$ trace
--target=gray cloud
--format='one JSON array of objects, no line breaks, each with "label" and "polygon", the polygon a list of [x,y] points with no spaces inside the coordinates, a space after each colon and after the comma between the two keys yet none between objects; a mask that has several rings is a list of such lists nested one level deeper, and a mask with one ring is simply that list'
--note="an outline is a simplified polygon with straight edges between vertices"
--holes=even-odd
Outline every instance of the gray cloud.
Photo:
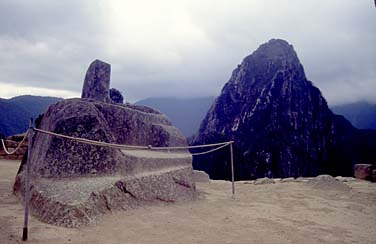
[{"label": "gray cloud", "polygon": [[[48,1],[44,0],[24,1],[0,1],[0,7],[3,11],[0,19],[0,96],[27,93],[29,87],[42,88],[50,94],[79,94],[86,69],[92,60],[99,58],[112,64],[112,86],[121,90],[127,99],[134,100],[154,96],[194,96],[217,95],[237,64],[261,44],[272,38],[283,38],[293,44],[304,66],[308,78],[321,89],[330,104],[335,104],[365,99],[376,103],[376,98],[372,91],[376,90],[376,28],[376,12],[372,1],[337,0],[325,1],[278,0],[268,1],[229,0],[183,1],[164,0],[160,1],[116,1]],[[10,84],[17,88],[8,91]]]}]

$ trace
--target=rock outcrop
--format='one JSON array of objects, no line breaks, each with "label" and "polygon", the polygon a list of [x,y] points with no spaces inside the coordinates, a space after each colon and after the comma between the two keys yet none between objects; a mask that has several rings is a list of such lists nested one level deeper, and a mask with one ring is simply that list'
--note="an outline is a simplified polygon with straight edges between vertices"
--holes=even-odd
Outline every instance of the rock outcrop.
[{"label": "rock outcrop", "polygon": [[[235,141],[234,147],[236,168],[236,179],[249,179],[267,177],[283,178],[287,177],[314,176],[322,174],[353,176],[353,162],[361,162],[376,158],[376,132],[369,130],[357,130],[345,119],[332,113],[320,91],[306,78],[304,70],[293,47],[285,41],[273,39],[261,46],[244,60],[233,72],[231,77],[224,87],[202,122],[198,133],[194,136],[192,144],[204,144],[231,140]],[[229,152],[225,150],[216,154],[194,158],[194,167],[209,173],[211,179],[229,179],[230,173]]]},{"label": "rock outcrop", "polygon": [[114,88],[111,88],[110,91],[110,98],[112,101],[113,102],[119,104],[123,104],[124,102],[124,98],[120,91]]},{"label": "rock outcrop", "polygon": [[372,180],[372,174],[373,168],[374,168],[372,164],[355,164],[354,167],[354,174],[355,178],[365,180]]},{"label": "rock outcrop", "polygon": [[[195,198],[195,184],[193,180],[192,163],[192,155],[186,150],[174,152],[162,151],[153,151],[148,149],[124,150],[111,147],[91,145],[38,132],[33,136],[30,163],[32,180],[31,191],[31,212],[44,222],[70,227],[76,227],[94,222],[97,215],[119,209],[130,209],[138,206],[155,202],[172,202]],[[69,136],[116,144],[123,144],[150,147],[183,146],[187,145],[185,138],[178,129],[173,126],[165,115],[147,107],[130,105],[122,105],[105,102],[109,96],[108,92],[109,65],[96,60],[90,67],[85,79],[83,94],[84,99],[68,99],[50,106],[39,121],[39,129]],[[14,189],[15,193],[22,196],[25,171],[23,166],[16,178]],[[96,90],[96,86],[101,87]]]},{"label": "rock outcrop", "polygon": [[109,91],[110,80],[111,68],[110,64],[103,62],[99,60],[94,60],[90,65],[87,71],[84,82],[81,98],[92,99],[101,102],[110,102]]},{"label": "rock outcrop", "polygon": [[[147,113],[125,105],[121,106],[78,99],[68,99],[50,106],[43,116],[40,126],[41,129],[65,135],[110,143],[147,146],[162,146],[185,145],[185,139],[177,129],[173,127],[166,116],[155,111]],[[42,177],[69,177],[95,174],[100,175],[110,175],[121,172],[130,173],[137,167],[132,160],[127,160],[121,150],[107,147],[94,146],[56,137],[52,137],[41,133],[37,133],[33,147],[32,160],[31,160],[33,172]]]}]

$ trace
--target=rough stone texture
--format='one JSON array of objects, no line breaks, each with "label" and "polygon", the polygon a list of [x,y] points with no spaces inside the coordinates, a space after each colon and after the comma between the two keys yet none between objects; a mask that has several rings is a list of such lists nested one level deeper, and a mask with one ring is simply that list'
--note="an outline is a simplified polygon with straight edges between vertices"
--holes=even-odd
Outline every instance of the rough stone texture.
[{"label": "rough stone texture", "polygon": [[81,98],[92,99],[101,102],[110,102],[109,91],[110,80],[111,68],[110,64],[108,64],[99,60],[94,60],[90,65],[87,71],[84,82]]},{"label": "rough stone texture", "polygon": [[297,182],[309,182],[311,178],[312,179],[315,177],[299,177],[294,180]]},{"label": "rough stone texture", "polygon": [[[187,145],[184,136],[172,125],[165,115],[158,113],[148,113],[126,106],[120,106],[92,101],[79,99],[69,99],[50,106],[44,115],[40,125],[41,129],[61,134],[111,143],[145,146],[166,146]],[[101,147],[84,144],[65,139],[54,137],[41,133],[37,133],[34,139],[32,158],[31,162],[33,174],[44,177],[67,177],[89,175],[93,174],[102,175],[110,175],[116,173],[124,166],[124,162],[129,162],[128,157],[119,150],[107,147]]]},{"label": "rough stone texture", "polygon": [[[41,220],[48,223],[70,227],[76,227],[94,222],[97,216],[113,210],[130,209],[141,205],[162,202],[170,203],[175,201],[193,199],[195,195],[195,184],[193,180],[192,155],[186,150],[172,151],[162,150],[156,151],[148,149],[133,150],[121,150],[110,147],[94,146],[37,132],[33,138],[32,143],[30,163],[31,171],[31,212]],[[166,116],[150,108],[139,106],[109,103],[104,102],[97,98],[104,94],[103,89],[90,97],[95,99],[70,99],[51,105],[40,119],[37,127],[44,130],[75,137],[110,143],[143,146],[163,147],[170,146],[187,146],[186,139],[178,129],[173,126]],[[18,196],[23,197],[24,167],[27,158],[24,157],[14,185],[14,191]],[[93,76],[106,80],[109,75],[101,71],[101,64],[96,61],[90,66],[85,83]],[[99,66],[99,71],[94,71]]]},{"label": "rough stone texture", "polygon": [[353,177],[348,177],[338,176],[334,178],[342,182],[350,182],[357,181],[357,179]]},{"label": "rough stone texture", "polygon": [[376,182],[376,169],[373,169],[372,172],[371,180],[372,182]]},{"label": "rough stone texture", "polygon": [[354,165],[354,174],[355,178],[365,180],[371,180],[372,176],[372,170],[373,168],[371,164],[358,164]]},{"label": "rough stone texture", "polygon": [[[326,101],[319,90],[306,78],[304,70],[292,45],[283,40],[273,39],[261,46],[249,56],[245,57],[241,64],[234,70],[230,79],[225,85],[204,119],[197,134],[192,139],[191,145],[214,143],[220,141],[234,141],[235,180],[246,180],[265,177],[276,178],[316,176],[322,174],[353,176],[353,162],[368,162],[376,159],[376,131],[368,130],[357,130],[342,116],[334,115],[329,109]],[[194,169],[203,170],[209,174],[211,179],[231,179],[230,154],[228,148],[215,153],[194,158]]]},{"label": "rough stone texture", "polygon": [[209,182],[210,180],[209,175],[203,171],[194,170],[193,173],[193,180],[196,182]]},{"label": "rough stone texture", "polygon": [[[153,201],[172,202],[184,199],[192,199],[195,193],[195,186],[192,173],[192,156],[185,150],[175,152],[140,150],[122,150],[105,147],[93,146],[38,133],[34,136],[31,156],[32,188],[32,212],[43,221],[54,224],[70,227],[75,227],[93,222],[98,214],[104,213],[114,209],[129,209]],[[50,106],[44,115],[39,126],[41,129],[67,135],[112,143],[145,146],[180,146],[187,145],[184,136],[169,121],[166,116],[148,108],[121,106],[111,104],[79,99],[69,99]],[[14,190],[19,196],[22,192],[23,170],[16,180]],[[68,199],[79,194],[74,203],[66,203],[64,199]],[[66,182],[75,182],[67,193]],[[119,184],[127,188],[122,192],[119,188]],[[102,182],[107,182],[104,192]]]},{"label": "rough stone texture", "polygon": [[[195,185],[192,179],[192,169],[189,167],[183,167],[167,168],[163,170],[129,176],[80,177],[72,178],[39,178],[33,180],[33,187],[31,187],[31,197],[30,204],[32,214],[38,217],[41,221],[52,224],[68,227],[78,227],[96,222],[99,216],[103,214],[110,213],[115,210],[127,210],[136,208],[143,205],[149,205],[155,203],[171,203],[186,200],[190,200],[195,198]],[[23,177],[17,177],[14,188],[22,191]]]},{"label": "rough stone texture", "polygon": [[112,102],[119,104],[123,104],[124,103],[124,99],[122,94],[121,93],[121,92],[114,88],[111,88],[110,91],[109,96],[110,94],[110,100],[111,98]]},{"label": "rough stone texture", "polygon": [[254,184],[257,185],[269,184],[273,184],[276,182],[272,179],[268,178],[261,178],[256,180],[255,179]]},{"label": "rough stone texture", "polygon": [[310,180],[309,180],[308,184],[312,186],[313,189],[328,191],[328,190],[343,191],[349,191],[350,189],[350,187],[344,183],[340,181],[329,175],[320,175],[316,177]]},{"label": "rough stone texture", "polygon": [[282,183],[295,182],[295,178],[291,177],[287,177],[289,178],[285,178],[281,179],[281,181]]}]

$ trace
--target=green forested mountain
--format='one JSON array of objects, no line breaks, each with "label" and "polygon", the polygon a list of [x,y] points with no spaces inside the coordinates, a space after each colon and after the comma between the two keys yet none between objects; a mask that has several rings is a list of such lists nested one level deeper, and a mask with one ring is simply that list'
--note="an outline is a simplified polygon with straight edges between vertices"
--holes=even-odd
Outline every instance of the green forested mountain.
[{"label": "green forested mountain", "polygon": [[62,98],[25,95],[26,96],[19,96],[9,99],[4,99],[0,98],[0,134],[7,136],[24,132],[27,128],[29,119],[32,118],[36,119],[38,115],[44,112],[45,109],[51,104],[62,100]]}]

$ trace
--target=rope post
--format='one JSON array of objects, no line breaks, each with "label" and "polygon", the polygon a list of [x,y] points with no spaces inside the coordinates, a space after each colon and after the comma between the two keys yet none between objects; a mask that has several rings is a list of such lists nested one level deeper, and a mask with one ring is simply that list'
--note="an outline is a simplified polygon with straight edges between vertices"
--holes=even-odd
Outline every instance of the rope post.
[{"label": "rope post", "polygon": [[230,145],[231,162],[231,169],[232,185],[232,198],[235,199],[235,191],[234,176],[234,172],[233,157],[233,141]]},{"label": "rope post", "polygon": [[29,122],[29,127],[28,132],[29,130],[28,150],[26,166],[25,185],[25,189],[24,202],[25,206],[24,211],[24,223],[22,236],[22,240],[25,241],[28,239],[28,223],[29,211],[30,191],[30,172],[31,152],[32,144],[33,130],[33,126],[32,128],[33,123],[33,119],[31,118]]}]

